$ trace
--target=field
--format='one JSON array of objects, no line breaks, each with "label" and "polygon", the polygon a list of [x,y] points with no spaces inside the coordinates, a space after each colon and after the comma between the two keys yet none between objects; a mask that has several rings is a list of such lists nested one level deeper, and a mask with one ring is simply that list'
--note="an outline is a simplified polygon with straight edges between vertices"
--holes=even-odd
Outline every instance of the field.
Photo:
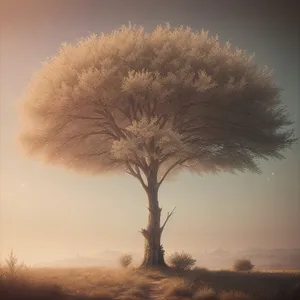
[{"label": "field", "polygon": [[4,269],[1,270],[0,285],[0,299],[10,300],[31,299],[42,299],[46,300],[55,299],[86,300],[90,299],[107,300],[113,299],[124,300],[141,300],[162,299],[179,300],[183,299],[206,300],[250,300],[254,299],[265,300],[293,300],[299,299],[299,293],[300,271],[284,272],[255,272],[248,273],[228,271],[211,271],[203,269],[181,272],[176,272],[172,269],[151,271],[131,268],[125,269],[85,268],[54,269],[50,268],[32,268],[25,270],[21,270],[14,274],[6,273]]}]

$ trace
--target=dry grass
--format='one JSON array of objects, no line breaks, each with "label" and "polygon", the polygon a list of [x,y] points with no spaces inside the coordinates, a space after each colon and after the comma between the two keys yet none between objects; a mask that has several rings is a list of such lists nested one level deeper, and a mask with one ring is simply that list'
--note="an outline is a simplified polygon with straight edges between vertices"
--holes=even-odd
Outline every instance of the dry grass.
[{"label": "dry grass", "polygon": [[174,299],[178,298],[180,299],[185,297],[190,299],[193,295],[193,292],[190,286],[185,283],[184,279],[178,278],[168,278],[160,282],[162,283],[161,284],[163,293],[163,297],[169,299]]},{"label": "dry grass", "polygon": [[[24,295],[33,299],[108,299],[130,300],[139,299],[146,299],[151,281],[140,272],[130,269],[119,269],[91,268],[61,269],[42,268],[38,269],[28,269],[25,274],[20,272],[17,276],[3,276],[0,280],[0,295],[5,295],[5,300],[11,300],[24,299]],[[18,289],[18,293],[14,292]]]},{"label": "dry grass", "polygon": [[215,291],[211,288],[201,288],[194,294],[193,299],[194,300],[219,300],[219,298]]},{"label": "dry grass", "polygon": [[[183,300],[266,300],[293,300],[291,296],[285,292],[290,290],[296,283],[300,283],[300,273],[295,271],[291,273],[278,272],[274,273],[266,273],[260,272],[244,273],[229,271],[211,271],[202,269],[180,272],[171,269],[162,271],[150,271],[133,269],[83,268],[57,269],[45,268],[19,270],[16,274],[10,275],[2,271],[0,275],[0,299],[12,300],[31,299],[40,299],[49,300],[56,299],[85,300],[89,299],[108,300],[112,299],[125,300],[146,300],[150,299]],[[154,282],[159,291],[159,298],[150,297]]]},{"label": "dry grass", "polygon": [[250,296],[241,291],[225,291],[220,293],[220,300],[251,300],[254,299]]}]

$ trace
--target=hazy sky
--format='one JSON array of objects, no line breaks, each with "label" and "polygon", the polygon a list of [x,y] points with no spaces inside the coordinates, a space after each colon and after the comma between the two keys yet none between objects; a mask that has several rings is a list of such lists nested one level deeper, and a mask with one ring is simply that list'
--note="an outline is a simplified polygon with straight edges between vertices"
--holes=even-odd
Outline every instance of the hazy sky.
[{"label": "hazy sky", "polygon": [[[138,230],[145,226],[147,218],[146,197],[137,180],[125,175],[112,176],[84,177],[60,168],[43,165],[20,154],[16,146],[18,127],[18,117],[15,106],[31,77],[32,73],[46,57],[54,55],[63,41],[72,42],[91,33],[107,33],[129,22],[144,26],[147,31],[151,30],[158,24],[168,22],[172,25],[187,25],[195,29],[206,28],[214,35],[217,31],[222,42],[229,40],[233,44],[256,54],[256,61],[274,69],[276,81],[284,89],[283,100],[296,123],[296,134],[300,137],[299,106],[299,35],[295,26],[295,8],[284,6],[277,8],[267,0],[263,6],[257,1],[111,1],[54,1],[0,0],[0,39],[0,200],[0,258],[6,257],[11,247],[25,262],[32,263],[76,256],[76,254],[89,255],[108,249],[115,249],[142,253],[144,242]],[[176,205],[177,211],[168,224],[163,236],[163,243],[167,251],[183,250],[195,252],[221,247],[232,249],[251,247],[278,247],[283,248],[300,247],[300,189],[299,155],[300,149],[299,144],[286,153],[286,160],[261,162],[263,174],[257,175],[248,173],[235,175],[228,174],[198,176],[184,173],[163,185],[160,194],[163,217]]]}]

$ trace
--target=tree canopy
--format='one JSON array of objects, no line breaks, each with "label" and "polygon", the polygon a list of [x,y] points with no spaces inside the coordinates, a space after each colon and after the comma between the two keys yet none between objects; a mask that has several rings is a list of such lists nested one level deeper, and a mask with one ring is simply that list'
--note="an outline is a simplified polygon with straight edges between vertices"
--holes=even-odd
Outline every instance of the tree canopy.
[{"label": "tree canopy", "polygon": [[190,28],[178,27],[173,29],[168,25],[158,27],[149,34],[142,27],[124,26],[110,34],[92,35],[74,45],[64,43],[55,57],[49,59],[34,76],[21,102],[24,114],[24,128],[20,138],[23,147],[28,155],[37,156],[49,163],[60,165],[80,172],[99,173],[110,171],[124,171],[138,178],[145,188],[149,172],[155,168],[159,173],[158,185],[171,173],[184,168],[194,172],[247,171],[259,172],[258,159],[282,158],[281,151],[295,141],[293,130],[284,127],[292,124],[280,98],[280,90],[275,83],[271,72],[267,67],[261,68],[254,62],[254,55],[250,55],[240,49],[232,49],[229,42],[221,46],[217,36],[209,36],[208,31],[193,32]]}]

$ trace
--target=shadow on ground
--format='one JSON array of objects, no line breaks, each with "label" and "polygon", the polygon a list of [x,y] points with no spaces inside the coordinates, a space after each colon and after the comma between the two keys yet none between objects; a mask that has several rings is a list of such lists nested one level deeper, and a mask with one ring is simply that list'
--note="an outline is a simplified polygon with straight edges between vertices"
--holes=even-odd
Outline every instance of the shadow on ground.
[{"label": "shadow on ground", "polygon": [[150,278],[154,279],[167,278],[170,280],[177,278],[182,279],[187,285],[196,290],[202,286],[211,287],[215,292],[219,293],[223,291],[242,291],[255,299],[272,300],[300,300],[300,273],[288,273],[278,272],[274,273],[258,272],[244,272],[222,271],[210,271],[205,269],[177,272],[171,269],[163,269],[149,274]]}]

